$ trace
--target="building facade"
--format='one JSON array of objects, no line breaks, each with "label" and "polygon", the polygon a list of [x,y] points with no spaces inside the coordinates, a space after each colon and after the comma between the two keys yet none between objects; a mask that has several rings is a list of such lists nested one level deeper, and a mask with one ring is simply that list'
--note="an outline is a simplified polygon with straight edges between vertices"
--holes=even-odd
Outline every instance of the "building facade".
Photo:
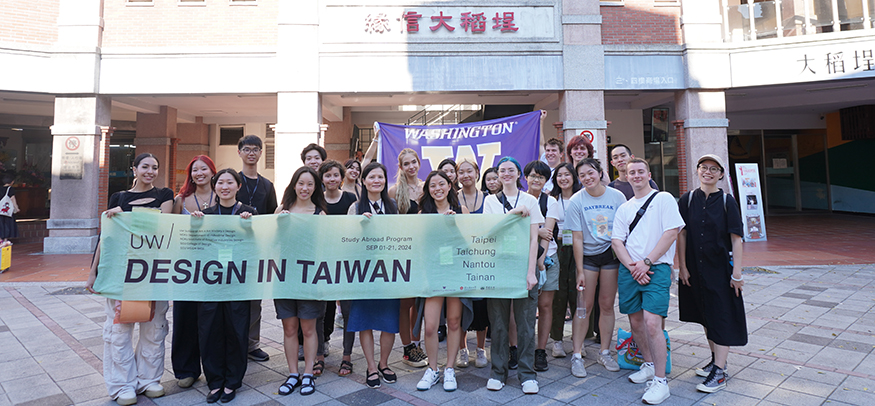
[{"label": "building facade", "polygon": [[608,145],[622,143],[649,161],[657,184],[676,195],[695,187],[695,158],[713,152],[731,163],[759,163],[767,212],[838,211],[875,213],[875,184],[858,170],[860,159],[875,152],[875,91],[875,0],[616,0],[358,1],[202,0],[12,0],[0,5],[0,158],[6,169],[32,170],[48,179],[31,179],[32,215],[48,215],[45,252],[82,252],[92,250],[99,235],[99,215],[110,192],[130,187],[130,161],[136,153],[151,152],[160,158],[161,185],[178,189],[191,156],[208,153],[220,167],[239,167],[235,141],[243,134],[257,134],[267,141],[261,172],[274,180],[280,194],[298,166],[300,149],[314,141],[325,146],[331,158],[343,160],[368,147],[374,121],[417,124],[486,119],[540,108],[549,112],[543,130],[546,137],[592,134],[597,156],[606,163]]}]

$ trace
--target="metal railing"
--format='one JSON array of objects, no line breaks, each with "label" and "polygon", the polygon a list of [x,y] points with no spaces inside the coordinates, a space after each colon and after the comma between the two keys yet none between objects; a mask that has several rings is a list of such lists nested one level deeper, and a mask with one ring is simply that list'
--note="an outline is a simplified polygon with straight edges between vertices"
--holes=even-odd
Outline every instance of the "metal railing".
[{"label": "metal railing", "polygon": [[724,41],[729,42],[750,41],[759,39],[788,37],[854,30],[872,30],[875,25],[875,0],[770,0],[766,1],[752,0],[720,0],[724,31]]}]

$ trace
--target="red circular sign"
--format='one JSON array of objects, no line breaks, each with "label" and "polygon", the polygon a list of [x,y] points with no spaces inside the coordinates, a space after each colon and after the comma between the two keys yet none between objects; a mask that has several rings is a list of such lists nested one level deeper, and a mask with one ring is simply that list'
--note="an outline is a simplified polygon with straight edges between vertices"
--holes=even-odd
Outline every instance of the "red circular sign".
[{"label": "red circular sign", "polygon": [[68,137],[65,141],[65,145],[68,150],[72,151],[77,149],[80,145],[80,140],[76,137]]},{"label": "red circular sign", "polygon": [[581,132],[580,135],[586,138],[590,143],[594,142],[594,134],[589,130],[585,130]]}]

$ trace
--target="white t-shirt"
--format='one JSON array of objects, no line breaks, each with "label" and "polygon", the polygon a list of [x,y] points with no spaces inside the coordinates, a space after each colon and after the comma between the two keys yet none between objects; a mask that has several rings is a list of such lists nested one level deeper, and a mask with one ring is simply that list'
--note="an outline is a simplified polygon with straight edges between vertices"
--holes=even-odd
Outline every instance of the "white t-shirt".
[{"label": "white t-shirt", "polygon": [[[551,196],[547,196],[547,215],[548,217],[552,209],[554,212],[558,210],[556,207],[558,204],[556,199]],[[556,253],[558,247],[556,242],[557,241],[553,240],[549,242],[548,247],[546,252],[546,256],[551,256]],[[539,211],[540,209],[540,203],[539,205]]]},{"label": "white t-shirt", "polygon": [[[555,174],[555,172],[556,168],[551,168],[551,174],[549,178],[548,177],[542,189],[542,193],[546,193],[549,194],[552,190],[553,184],[552,179]],[[558,168],[558,163],[557,166]]]},{"label": "white t-shirt", "polygon": [[[632,260],[637,262],[643,260],[655,247],[664,232],[673,229],[680,229],[686,225],[679,212],[677,203],[672,195],[666,192],[658,192],[654,190],[642,199],[633,198],[619,207],[614,220],[612,240],[625,241],[626,248]],[[652,201],[639,221],[631,235],[629,235],[629,226],[633,221],[637,212],[653,192],[658,194]],[[657,259],[650,258],[654,264],[665,264],[672,265],[675,252],[675,242],[670,247],[663,256]]]},{"label": "white t-shirt", "polygon": [[[535,197],[525,192],[519,191],[517,196],[505,196],[508,202],[513,209],[521,205],[527,207],[529,211],[529,217],[531,220],[531,224],[540,224],[545,222],[544,218],[541,213],[538,201]],[[504,207],[502,202],[498,199],[497,195],[489,195],[484,199],[483,210],[483,214],[502,214],[507,212]]]},{"label": "white t-shirt", "polygon": [[607,186],[601,196],[595,197],[589,194],[584,188],[574,194],[567,204],[565,224],[569,230],[582,232],[584,240],[584,255],[597,255],[606,251],[611,245],[615,215],[620,206],[626,203],[626,199],[622,192]]}]

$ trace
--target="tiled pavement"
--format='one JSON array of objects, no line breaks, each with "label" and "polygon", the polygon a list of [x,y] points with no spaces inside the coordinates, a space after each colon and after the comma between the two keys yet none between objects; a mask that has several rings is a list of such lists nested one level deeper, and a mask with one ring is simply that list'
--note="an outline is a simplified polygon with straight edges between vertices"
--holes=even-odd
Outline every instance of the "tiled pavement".
[{"label": "tiled pavement", "polygon": [[[695,367],[703,365],[710,355],[700,326],[677,322],[677,307],[673,307],[665,324],[672,341],[672,370],[669,379],[672,395],[664,405],[742,405],[875,404],[875,311],[875,265],[817,266],[771,267],[746,274],[745,298],[750,341],[747,346],[733,349],[728,363],[731,377],[725,390],[709,395],[696,392]],[[101,298],[83,294],[78,282],[0,283],[0,405],[115,405],[107,396],[101,373],[103,307]],[[459,389],[449,394],[438,385],[425,393],[414,390],[423,370],[412,369],[400,362],[401,350],[398,341],[390,359],[400,381],[373,391],[364,386],[365,363],[358,347],[352,356],[356,372],[348,377],[338,377],[340,333],[334,332],[325,375],[317,380],[317,393],[306,398],[296,393],[282,398],[275,393],[288,370],[281,352],[282,331],[270,302],[265,302],[262,337],[271,360],[263,364],[250,362],[242,390],[232,404],[237,406],[260,404],[326,405],[477,404],[639,404],[645,386],[630,384],[626,378],[630,371],[608,372],[594,362],[597,346],[587,340],[587,378],[579,379],[569,375],[570,358],[550,359],[550,370],[538,375],[542,391],[537,395],[523,395],[513,372],[506,388],[496,393],[484,389],[490,368],[457,370]],[[169,350],[163,382],[168,395],[155,399],[139,398],[139,405],[184,405],[204,403],[206,388],[202,377],[192,389],[179,389],[170,371]],[[628,320],[618,316],[618,327],[628,328]],[[473,348],[473,334],[469,334],[469,348]]]}]

